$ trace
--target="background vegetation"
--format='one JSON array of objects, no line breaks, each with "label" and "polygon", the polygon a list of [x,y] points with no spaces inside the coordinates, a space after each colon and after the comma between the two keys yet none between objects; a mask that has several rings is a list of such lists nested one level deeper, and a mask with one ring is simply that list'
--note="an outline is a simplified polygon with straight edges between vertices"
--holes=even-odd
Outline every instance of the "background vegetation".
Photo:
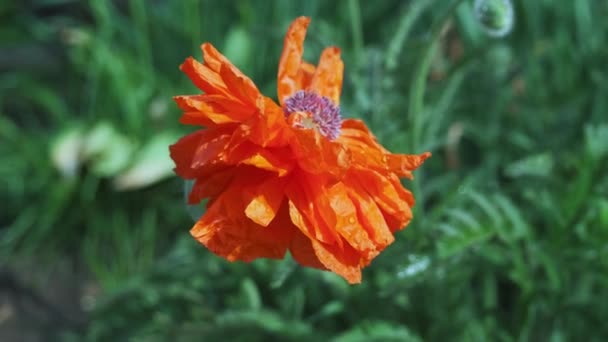
[{"label": "background vegetation", "polygon": [[[242,341],[392,341],[451,340],[528,341],[605,340],[608,336],[608,158],[608,1],[514,0],[514,30],[504,37],[492,37],[474,14],[472,1],[422,0],[400,1],[305,1],[25,0],[0,3],[0,341],[64,340],[69,341]],[[179,112],[170,96],[198,92],[177,67],[189,54],[200,58],[199,44],[210,40],[259,85],[265,94],[275,97],[277,65],[287,24],[300,14],[313,17],[306,45],[307,60],[315,60],[324,45],[340,45],[346,65],[343,105],[347,116],[363,118],[386,146],[397,153],[432,151],[434,155],[408,184],[418,198],[414,221],[365,272],[362,285],[350,286],[333,274],[298,267],[290,260],[231,264],[213,255],[188,236],[192,220],[184,203],[183,182],[172,175],[167,146],[189,130],[178,125]]]}]

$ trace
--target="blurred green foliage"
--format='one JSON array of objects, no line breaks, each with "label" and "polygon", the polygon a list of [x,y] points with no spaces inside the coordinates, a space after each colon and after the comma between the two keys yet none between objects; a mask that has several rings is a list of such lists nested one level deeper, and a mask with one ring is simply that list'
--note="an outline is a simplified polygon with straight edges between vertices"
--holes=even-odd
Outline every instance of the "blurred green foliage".
[{"label": "blurred green foliage", "polygon": [[[84,320],[75,327],[58,325],[43,336],[60,340],[209,341],[397,341],[454,340],[528,341],[605,340],[608,334],[608,202],[608,44],[608,2],[588,0],[566,1],[550,0],[514,1],[514,29],[504,38],[489,37],[474,15],[473,1],[416,0],[406,1],[263,1],[26,0],[0,4],[0,267],[11,269],[29,260],[40,273],[65,258],[100,290],[82,300]],[[199,44],[207,40],[217,46],[269,96],[276,96],[276,72],[286,26],[299,14],[313,17],[304,55],[313,62],[325,45],[341,46],[346,66],[342,102],[347,116],[363,118],[389,150],[405,153],[432,151],[434,155],[407,184],[417,197],[415,220],[365,272],[362,285],[350,286],[333,274],[297,267],[291,259],[232,264],[211,254],[188,236],[191,221],[183,199],[183,183],[172,175],[167,145],[189,130],[177,124],[179,113],[170,96],[199,92],[177,68],[189,54],[200,58]],[[33,281],[27,285],[49,297],[45,284]]]}]

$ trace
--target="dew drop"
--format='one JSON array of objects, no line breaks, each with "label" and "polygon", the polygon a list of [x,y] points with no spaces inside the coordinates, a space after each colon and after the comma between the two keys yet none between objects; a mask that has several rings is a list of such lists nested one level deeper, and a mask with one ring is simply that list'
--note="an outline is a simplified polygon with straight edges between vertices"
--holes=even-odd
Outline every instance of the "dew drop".
[{"label": "dew drop", "polygon": [[474,12],[476,17],[484,31],[490,36],[495,37],[502,37],[508,34],[512,30],[514,22],[514,13],[513,6],[510,0],[475,0],[474,7]]}]

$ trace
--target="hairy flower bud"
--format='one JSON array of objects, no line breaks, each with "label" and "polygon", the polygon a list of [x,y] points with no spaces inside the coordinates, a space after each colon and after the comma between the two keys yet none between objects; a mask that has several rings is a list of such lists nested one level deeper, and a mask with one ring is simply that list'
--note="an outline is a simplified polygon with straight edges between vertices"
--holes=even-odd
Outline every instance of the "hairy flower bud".
[{"label": "hairy flower bud", "polygon": [[475,15],[484,31],[489,35],[493,37],[502,37],[509,33],[512,30],[514,22],[514,15],[513,6],[510,0],[475,0],[474,7]]}]

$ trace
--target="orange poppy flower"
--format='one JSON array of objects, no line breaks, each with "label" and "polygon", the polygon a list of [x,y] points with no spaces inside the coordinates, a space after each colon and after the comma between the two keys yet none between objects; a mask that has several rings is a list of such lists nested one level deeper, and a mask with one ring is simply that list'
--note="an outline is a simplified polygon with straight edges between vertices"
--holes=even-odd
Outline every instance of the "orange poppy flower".
[{"label": "orange poppy flower", "polygon": [[278,72],[278,96],[280,105],[260,93],[255,84],[209,43],[202,44],[203,64],[190,57],[180,67],[204,94],[174,97],[183,114],[180,123],[205,127],[184,137],[169,148],[176,166],[175,171],[181,178],[195,180],[188,202],[194,205],[207,197],[207,210],[190,231],[192,236],[214,253],[231,261],[251,261],[258,258],[282,258],[288,250],[300,265],[333,271],[351,283],[360,283],[362,269],[386,247],[394,241],[394,233],[406,226],[412,217],[413,195],[400,184],[400,177],[412,177],[412,173],[431,153],[416,155],[392,154],[380,145],[361,120],[341,118],[339,103],[343,77],[343,64],[338,47],[330,47],[323,50],[317,67],[302,60],[304,39],[310,18],[300,16],[288,28]]}]

